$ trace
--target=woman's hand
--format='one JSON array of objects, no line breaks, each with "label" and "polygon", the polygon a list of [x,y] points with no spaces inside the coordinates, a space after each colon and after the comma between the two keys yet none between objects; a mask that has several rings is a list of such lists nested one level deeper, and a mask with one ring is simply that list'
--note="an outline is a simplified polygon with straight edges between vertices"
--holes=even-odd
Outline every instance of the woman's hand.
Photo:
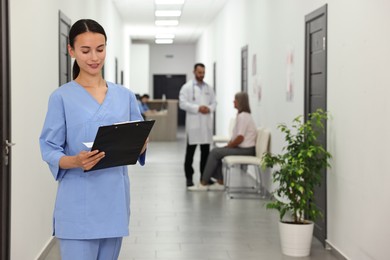
[{"label": "woman's hand", "polygon": [[228,143],[226,147],[233,148],[235,148],[244,141],[244,136],[240,135],[239,134],[236,138],[228,142]]},{"label": "woman's hand", "polygon": [[94,166],[103,158],[104,158],[105,154],[104,152],[100,152],[97,150],[93,150],[95,151],[81,151],[76,157],[77,162],[79,166],[80,167],[84,170],[89,170]]},{"label": "woman's hand", "polygon": [[149,137],[148,137],[145,142],[140,154],[142,154],[146,151],[147,145],[149,141]]},{"label": "woman's hand", "polygon": [[65,156],[61,157],[59,164],[60,168],[65,169],[77,168],[81,168],[84,170],[89,170],[94,166],[103,158],[104,158],[105,154],[104,152],[100,152],[97,150],[93,150],[95,151],[82,151],[78,154],[74,156]]}]

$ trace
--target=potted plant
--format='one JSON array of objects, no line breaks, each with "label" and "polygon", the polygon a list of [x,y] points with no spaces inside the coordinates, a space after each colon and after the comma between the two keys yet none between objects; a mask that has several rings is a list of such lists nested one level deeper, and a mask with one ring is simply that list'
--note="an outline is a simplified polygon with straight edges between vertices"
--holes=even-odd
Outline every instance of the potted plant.
[{"label": "potted plant", "polygon": [[[320,109],[308,115],[308,120],[304,123],[303,116],[299,116],[294,119],[290,128],[285,124],[278,125],[278,128],[285,136],[286,145],[282,149],[283,153],[275,155],[267,152],[263,158],[265,167],[274,168],[273,177],[273,181],[279,184],[273,194],[276,199],[266,204],[267,209],[275,209],[279,211],[280,219],[280,227],[282,250],[284,254],[295,256],[306,256],[310,254],[311,243],[313,232],[313,223],[318,217],[322,217],[320,210],[316,207],[314,199],[314,187],[321,185],[321,175],[324,169],[330,166],[329,161],[332,155],[325,150],[317,140],[319,136],[324,130],[324,122],[328,117],[327,113]],[[306,230],[307,233],[306,238],[291,234],[284,238],[286,227],[296,230]],[[304,243],[303,248],[295,250],[293,247],[298,246]]]}]

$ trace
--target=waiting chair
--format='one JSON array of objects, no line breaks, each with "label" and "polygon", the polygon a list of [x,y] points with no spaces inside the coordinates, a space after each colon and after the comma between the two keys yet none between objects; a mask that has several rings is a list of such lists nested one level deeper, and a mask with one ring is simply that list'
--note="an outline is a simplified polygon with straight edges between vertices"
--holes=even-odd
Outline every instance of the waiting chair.
[{"label": "waiting chair", "polygon": [[[247,194],[256,195],[262,198],[265,198],[267,194],[266,190],[265,190],[261,171],[262,163],[262,158],[264,153],[268,152],[269,148],[270,138],[270,130],[263,128],[258,128],[257,130],[256,147],[255,145],[256,152],[256,156],[246,156],[236,155],[226,156],[222,159],[225,176],[225,185],[227,194],[230,198],[234,198],[236,194]],[[250,187],[248,186],[232,186],[231,179],[232,169],[239,166],[240,170],[244,166],[254,166],[255,170],[255,186]]]}]

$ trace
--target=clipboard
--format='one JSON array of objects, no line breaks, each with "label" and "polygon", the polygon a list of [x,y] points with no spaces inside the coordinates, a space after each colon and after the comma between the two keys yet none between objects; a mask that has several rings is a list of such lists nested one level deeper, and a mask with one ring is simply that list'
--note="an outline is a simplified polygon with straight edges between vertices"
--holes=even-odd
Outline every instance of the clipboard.
[{"label": "clipboard", "polygon": [[144,144],[156,120],[148,120],[146,121],[140,121],[120,123],[106,126],[100,126],[96,135],[91,151],[95,150],[104,151],[106,156],[100,160],[94,167],[89,170],[85,170],[85,172],[117,166],[130,165],[136,164]]}]

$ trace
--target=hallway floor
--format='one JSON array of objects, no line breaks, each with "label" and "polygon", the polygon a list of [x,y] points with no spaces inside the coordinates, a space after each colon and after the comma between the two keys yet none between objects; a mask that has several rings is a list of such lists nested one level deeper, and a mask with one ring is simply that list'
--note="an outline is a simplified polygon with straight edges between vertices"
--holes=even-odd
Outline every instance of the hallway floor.
[{"label": "hallway floor", "polygon": [[[264,208],[265,200],[255,199],[229,199],[222,191],[194,192],[186,191],[183,167],[185,144],[184,136],[181,132],[178,136],[178,142],[151,142],[148,149],[147,164],[143,167],[137,166],[130,166],[131,194],[131,213],[130,236],[124,238],[121,253],[119,260],[150,260],[154,259],[169,260],[284,260],[292,259],[317,260],[334,260],[338,259],[326,249],[314,238],[310,257],[301,258],[287,257],[281,253],[278,230],[278,213]],[[50,260],[59,260],[57,245],[45,259]],[[194,167],[197,173],[199,155],[198,150],[195,156]],[[194,176],[194,181],[199,180],[199,174]]]}]

